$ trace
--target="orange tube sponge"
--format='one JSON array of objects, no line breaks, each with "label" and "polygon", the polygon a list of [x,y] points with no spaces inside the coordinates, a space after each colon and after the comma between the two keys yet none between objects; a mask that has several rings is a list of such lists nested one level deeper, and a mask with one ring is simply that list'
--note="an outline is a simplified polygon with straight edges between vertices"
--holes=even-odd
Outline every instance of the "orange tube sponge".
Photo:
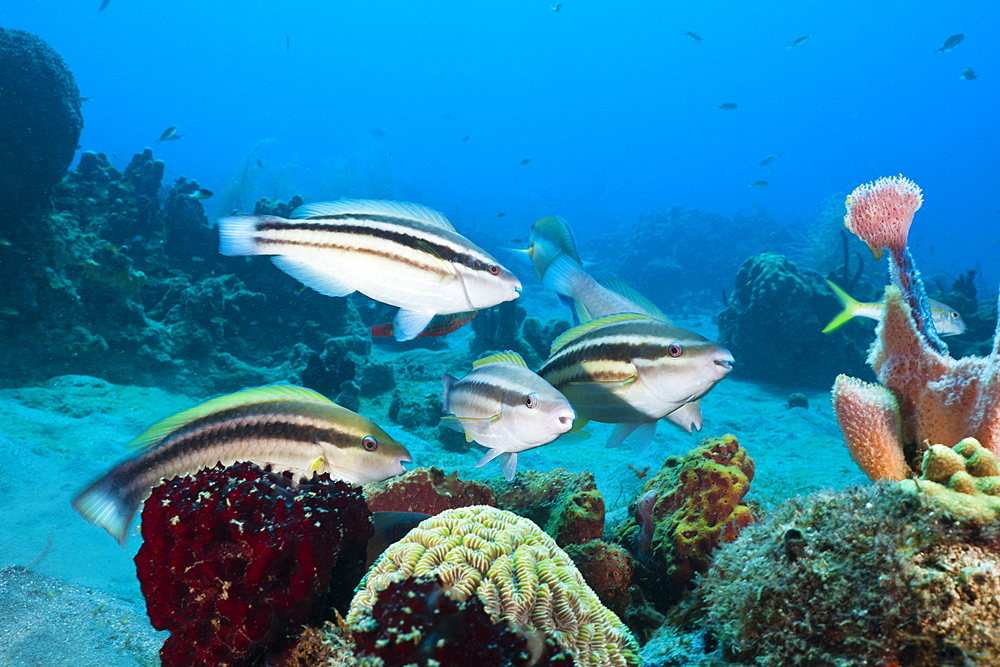
[{"label": "orange tube sponge", "polygon": [[899,177],[881,178],[874,182],[859,187],[846,199],[847,213],[844,220],[846,228],[865,242],[877,260],[881,258],[883,249],[902,253],[906,246],[908,233],[915,212],[922,204],[921,190],[916,184],[900,175]]},{"label": "orange tube sponge", "polygon": [[886,479],[899,481],[912,476],[902,451],[900,411],[894,395],[882,386],[867,383],[842,374],[837,377],[833,390],[833,404],[840,427],[852,458],[871,480]]}]

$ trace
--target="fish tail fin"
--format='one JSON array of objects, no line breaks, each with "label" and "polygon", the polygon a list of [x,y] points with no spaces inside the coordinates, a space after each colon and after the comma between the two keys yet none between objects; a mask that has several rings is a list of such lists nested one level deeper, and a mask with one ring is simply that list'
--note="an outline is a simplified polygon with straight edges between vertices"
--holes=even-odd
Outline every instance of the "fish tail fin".
[{"label": "fish tail fin", "polygon": [[442,396],[443,404],[442,408],[444,413],[451,413],[450,404],[450,397],[452,388],[457,380],[454,376],[446,373],[442,376],[443,386],[443,392]]},{"label": "fish tail fin", "polygon": [[113,479],[108,475],[98,480],[88,488],[76,496],[72,502],[72,506],[91,524],[100,526],[109,532],[120,544],[124,548],[127,538],[127,532],[139,505],[132,506],[119,496],[115,491]]},{"label": "fish tail fin", "polygon": [[568,298],[575,299],[574,295],[577,291],[581,281],[589,277],[579,264],[574,261],[567,254],[561,253],[551,261],[541,279],[544,286],[560,295]]},{"label": "fish tail fin", "polygon": [[826,280],[827,283],[844,307],[823,329],[821,333],[829,333],[837,329],[856,316],[856,311],[861,304],[833,282]]},{"label": "fish tail fin", "polygon": [[259,223],[271,220],[285,222],[283,218],[271,216],[242,215],[225,217],[218,219],[218,226],[220,234],[220,253],[227,256],[244,256],[265,254],[260,249],[254,238],[254,234]]}]

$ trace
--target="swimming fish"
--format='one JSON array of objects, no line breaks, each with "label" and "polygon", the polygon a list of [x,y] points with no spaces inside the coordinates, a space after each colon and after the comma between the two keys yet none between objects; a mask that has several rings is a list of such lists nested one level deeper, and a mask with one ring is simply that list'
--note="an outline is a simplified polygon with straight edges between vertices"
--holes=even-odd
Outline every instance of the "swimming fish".
[{"label": "swimming fish", "polygon": [[328,296],[345,296],[357,290],[373,299],[400,308],[393,322],[393,335],[398,342],[414,339],[438,315],[483,309],[517,298],[521,285],[517,278],[486,252],[461,235],[442,214],[424,206],[408,203],[366,200],[344,200],[299,206],[289,219],[272,216],[243,215],[219,219],[220,252],[226,256],[272,255],[272,261],[282,270],[306,285]]},{"label": "swimming fish", "polygon": [[533,160],[529,158],[521,161],[520,164],[521,166],[525,166],[531,163],[532,161]]},{"label": "swimming fish", "polygon": [[973,80],[979,77],[975,74],[971,68],[966,68],[962,73],[961,78],[968,80]]},{"label": "swimming fish", "polygon": [[473,364],[473,370],[459,380],[447,373],[443,377],[443,410],[448,416],[442,418],[443,422],[463,431],[469,441],[473,440],[490,450],[475,466],[480,468],[498,456],[506,480],[512,480],[516,474],[517,453],[547,444],[571,429],[576,415],[568,400],[546,381],[530,370],[517,353],[506,351],[480,359]]},{"label": "swimming fish", "polygon": [[943,53],[952,50],[964,40],[964,34],[955,34],[946,39],[944,43],[935,53]]},{"label": "swimming fish", "polygon": [[213,192],[209,190],[205,189],[198,189],[193,192],[183,195],[185,197],[189,199],[196,200],[203,200],[209,198],[213,196]]},{"label": "swimming fish", "polygon": [[563,5],[564,4],[560,2],[555,4],[550,8],[553,10],[557,13],[559,13]]},{"label": "swimming fish", "polygon": [[766,166],[770,164],[777,158],[777,154],[771,154],[763,159],[757,166],[762,167]]},{"label": "swimming fish", "polygon": [[686,31],[680,28],[680,32],[687,37],[692,41],[698,43],[702,42],[702,38],[694,32]]},{"label": "swimming fish", "polygon": [[388,511],[376,511],[371,514],[375,534],[368,540],[366,558],[366,567],[370,568],[383,552],[390,546],[403,538],[414,528],[432,515],[416,512]]},{"label": "swimming fish", "polygon": [[[726,348],[680,326],[644,314],[624,313],[600,318],[569,330],[552,342],[550,356],[537,373],[564,394],[578,414],[573,429],[580,430],[588,420],[616,424],[606,446],[617,446],[634,433],[633,444],[637,451],[644,451],[652,440],[658,420],[683,407],[697,402],[731,371],[734,358]],[[675,422],[687,429],[700,422],[700,410],[693,406],[685,409]]]},{"label": "swimming fish", "polygon": [[[445,335],[459,329],[478,315],[477,311],[464,312],[445,315],[436,315],[427,326],[417,337],[431,336],[435,337]],[[392,337],[394,332],[392,322],[369,327],[372,337]]]},{"label": "swimming fish", "polygon": [[161,142],[178,140],[182,138],[182,135],[177,135],[177,126],[171,126],[164,131],[161,136],[156,142],[156,144],[160,144]]},{"label": "swimming fish", "polygon": [[806,43],[810,38],[809,34],[808,35],[797,38],[790,46],[786,47],[786,50],[791,50],[791,49],[802,45]]},{"label": "swimming fish", "polygon": [[110,0],[102,0],[102,2],[99,8],[99,12],[100,12],[106,9],[110,4]]},{"label": "swimming fish", "polygon": [[[839,328],[854,317],[865,317],[880,321],[884,306],[882,301],[867,303],[858,302],[833,282],[826,280],[826,282],[844,307],[823,329],[821,333],[829,333]],[[959,312],[943,303],[929,298],[928,301],[935,330],[941,336],[961,335],[967,328]]]},{"label": "swimming fish", "polygon": [[738,104],[730,102],[726,103],[716,106],[717,109],[724,110],[734,110],[738,108]]},{"label": "swimming fish", "polygon": [[506,216],[506,214],[505,212],[501,212],[497,214],[497,218],[502,218]]},{"label": "swimming fish", "polygon": [[370,420],[336,404],[317,392],[292,385],[269,385],[222,396],[158,422],[129,444],[139,452],[117,465],[74,498],[73,507],[91,523],[103,527],[124,546],[128,529],[141,503],[161,480],[195,472],[203,467],[247,461],[280,472],[288,471],[302,479],[316,472],[329,473],[332,478],[358,484],[385,479],[405,472],[402,463],[412,461],[409,451]]},{"label": "swimming fish", "polygon": [[749,184],[748,183],[748,187],[757,189],[764,188],[769,186],[769,181],[759,180]]},{"label": "swimming fish", "polygon": [[470,136],[466,135],[468,136],[463,137],[462,142],[467,142],[470,138]]}]

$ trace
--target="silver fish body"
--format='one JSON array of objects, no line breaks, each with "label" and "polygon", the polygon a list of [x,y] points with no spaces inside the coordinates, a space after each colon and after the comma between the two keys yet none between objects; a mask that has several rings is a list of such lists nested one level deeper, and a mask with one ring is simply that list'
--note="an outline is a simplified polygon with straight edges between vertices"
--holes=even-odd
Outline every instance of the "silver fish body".
[{"label": "silver fish body", "polygon": [[289,385],[274,385],[245,390],[217,398],[157,423],[130,444],[141,451],[117,465],[75,498],[72,505],[90,522],[103,527],[124,546],[128,529],[140,505],[161,480],[195,472],[204,467],[248,461],[277,472],[290,472],[296,478],[309,478],[314,472],[329,473],[332,478],[354,483],[377,481],[405,472],[401,464],[412,460],[408,451],[370,420],[336,404],[314,391]]},{"label": "silver fish body", "polygon": [[575,414],[568,400],[550,384],[529,369],[517,353],[505,352],[477,361],[472,370],[460,380],[446,374],[443,378],[443,408],[453,422],[460,425],[468,438],[488,448],[489,452],[476,464],[481,467],[496,457],[501,457],[501,465],[507,479],[513,479],[516,472],[517,453],[549,443],[572,428]]},{"label": "silver fish body", "polygon": [[[540,375],[566,396],[576,411],[579,419],[619,424],[607,446],[616,446],[632,432],[644,426],[643,440],[646,446],[652,437],[656,421],[686,405],[695,403],[731,371],[733,358],[726,348],[682,327],[643,314],[619,314],[603,317],[570,330],[553,343],[551,355],[539,371]],[[687,430],[701,425],[699,405],[691,405],[676,422]]]},{"label": "silver fish body", "polygon": [[417,204],[362,200],[347,200],[306,205],[295,210],[291,219],[269,216],[235,216],[219,219],[221,253],[227,255],[272,255],[272,261],[282,270],[313,289],[330,296],[345,296],[357,290],[371,298],[400,308],[392,330],[399,341],[415,339],[435,315],[483,309],[517,298],[521,285],[517,278],[486,252],[458,233],[444,215]]}]

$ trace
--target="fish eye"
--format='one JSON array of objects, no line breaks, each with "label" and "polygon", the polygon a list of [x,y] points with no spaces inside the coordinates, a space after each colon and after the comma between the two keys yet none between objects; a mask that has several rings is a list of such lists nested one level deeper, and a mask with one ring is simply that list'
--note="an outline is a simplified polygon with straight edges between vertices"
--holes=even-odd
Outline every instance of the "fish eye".
[{"label": "fish eye", "polygon": [[525,401],[526,408],[533,409],[538,406],[538,397],[536,393],[532,392],[532,393],[527,394]]},{"label": "fish eye", "polygon": [[668,355],[673,358],[680,357],[683,353],[683,347],[680,343],[676,342],[672,342],[667,349]]},{"label": "fish eye", "polygon": [[491,264],[489,265],[488,266],[488,271],[493,275],[497,275],[500,273],[500,269],[499,265],[495,264]]},{"label": "fish eye", "polygon": [[363,448],[367,451],[371,452],[375,451],[378,447],[378,441],[374,436],[368,435],[363,438],[362,443]]},{"label": "fish eye", "polygon": [[959,317],[959,313],[955,311],[951,311],[950,315],[953,319],[957,319]]}]

